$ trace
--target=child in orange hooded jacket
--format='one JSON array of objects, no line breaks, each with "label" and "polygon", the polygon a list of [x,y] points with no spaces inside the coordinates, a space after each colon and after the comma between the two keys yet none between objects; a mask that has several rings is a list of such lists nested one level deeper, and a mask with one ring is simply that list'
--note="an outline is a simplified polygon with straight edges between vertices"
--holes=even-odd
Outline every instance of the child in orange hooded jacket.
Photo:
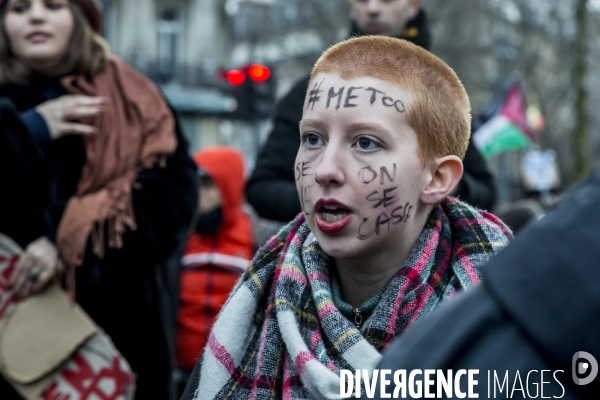
[{"label": "child in orange hooded jacket", "polygon": [[243,155],[232,148],[218,146],[205,149],[195,154],[194,159],[199,168],[200,192],[199,217],[194,230],[188,242],[187,249],[182,261],[183,267],[180,282],[180,305],[178,315],[177,364],[181,370],[192,370],[205,344],[213,322],[237,280],[247,267],[253,254],[253,242],[250,218],[243,211],[245,177]]}]

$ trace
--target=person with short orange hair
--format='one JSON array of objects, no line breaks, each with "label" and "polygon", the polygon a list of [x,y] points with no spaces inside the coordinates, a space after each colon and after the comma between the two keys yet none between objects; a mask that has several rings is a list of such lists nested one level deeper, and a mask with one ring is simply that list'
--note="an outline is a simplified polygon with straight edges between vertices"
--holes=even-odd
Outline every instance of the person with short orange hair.
[{"label": "person with short orange hair", "polygon": [[303,212],[262,247],[233,291],[217,319],[183,398],[195,399],[273,399],[340,398],[340,370],[372,370],[391,341],[431,313],[438,303],[480,282],[480,266],[507,245],[513,234],[496,216],[449,197],[463,174],[462,160],[469,141],[470,105],[465,89],[451,68],[429,52],[402,39],[374,36],[352,38],[331,47],[319,59],[313,69],[300,123],[301,143],[295,162],[296,185]]},{"label": "person with short orange hair", "polygon": [[[459,160],[453,160],[458,166],[467,149],[470,136],[471,111],[469,98],[461,82],[452,69],[447,66],[442,60],[427,51],[416,51],[416,47],[405,40],[397,40],[387,37],[377,38],[367,37],[357,41],[348,41],[323,55],[317,62],[312,70],[309,91],[314,90],[321,85],[317,78],[319,74],[334,74],[345,80],[350,80],[363,77],[370,77],[403,87],[407,92],[404,100],[394,99],[374,87],[355,88],[350,95],[346,89],[345,99],[352,100],[343,104],[344,108],[355,108],[353,96],[367,95],[371,106],[380,105],[406,115],[406,122],[417,132],[418,152],[422,162],[426,163],[436,156],[449,155],[457,156]],[[327,95],[327,106],[332,105],[330,101],[342,99],[345,93],[338,94],[330,89]],[[412,107],[406,107],[406,102],[413,102]],[[406,53],[410,53],[412,57],[406,57]]]},{"label": "person with short orange hair", "polygon": [[[293,220],[302,209],[296,192],[293,161],[300,145],[299,123],[302,118],[302,108],[309,85],[310,74],[306,74],[297,80],[285,95],[278,100],[271,117],[272,122],[270,131],[256,158],[246,189],[248,202],[260,217],[285,223]],[[431,49],[432,36],[430,31],[428,14],[422,6],[422,0],[348,0],[351,27],[349,37],[369,35],[379,35],[405,39],[427,50]],[[463,175],[452,194],[477,208],[488,210],[492,209],[496,196],[495,180],[486,162],[471,140],[463,159]]]}]

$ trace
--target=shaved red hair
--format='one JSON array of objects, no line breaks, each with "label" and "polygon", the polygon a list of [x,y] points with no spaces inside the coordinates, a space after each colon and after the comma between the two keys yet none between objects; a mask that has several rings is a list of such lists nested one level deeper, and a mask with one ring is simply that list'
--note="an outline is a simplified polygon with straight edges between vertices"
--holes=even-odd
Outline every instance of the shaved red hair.
[{"label": "shaved red hair", "polygon": [[311,81],[320,73],[338,74],[343,80],[369,76],[398,85],[412,94],[413,102],[407,109],[407,121],[416,132],[420,150],[420,157],[424,164],[437,157],[452,155],[464,158],[470,136],[471,108],[467,93],[455,72],[439,58],[422,48],[402,39],[380,36],[363,36],[349,39],[332,46],[320,56],[311,73]]}]

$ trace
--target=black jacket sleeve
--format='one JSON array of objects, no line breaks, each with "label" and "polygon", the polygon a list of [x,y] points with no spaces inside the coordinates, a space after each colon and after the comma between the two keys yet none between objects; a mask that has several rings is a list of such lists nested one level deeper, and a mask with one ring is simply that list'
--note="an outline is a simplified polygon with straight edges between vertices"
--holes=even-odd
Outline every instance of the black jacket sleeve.
[{"label": "black jacket sleeve", "polygon": [[[569,399],[579,398],[583,399],[594,398],[600,389],[600,380],[596,378],[588,384],[576,384],[572,378],[578,360],[577,354],[582,351],[589,353],[597,360],[600,356],[600,324],[600,270],[598,266],[600,251],[597,238],[600,225],[600,171],[582,183],[549,214],[523,230],[513,243],[489,261],[482,269],[483,283],[443,304],[429,316],[392,344],[384,356],[378,368],[397,370],[430,369],[480,369],[479,398],[487,397],[487,371],[497,371],[502,378],[508,370],[509,391],[516,379],[516,372],[520,371],[524,386],[528,384],[530,390],[536,390],[531,381],[541,383],[541,370],[561,371],[554,376],[548,371],[543,380],[545,397]],[[529,371],[535,371],[527,384],[524,377]],[[500,397],[508,397],[506,388]]]},{"label": "black jacket sleeve", "polygon": [[302,117],[302,110],[309,78],[308,76],[298,81],[286,96],[281,99],[276,107],[273,119],[273,127],[267,140],[257,158],[255,167],[247,184],[247,200],[261,217],[284,222],[291,221],[301,210],[294,177],[294,163],[300,144],[299,123]]},{"label": "black jacket sleeve", "polygon": [[133,189],[133,204],[137,227],[136,231],[128,231],[124,239],[124,249],[145,254],[148,259],[155,262],[163,262],[177,249],[181,242],[186,240],[189,230],[198,202],[198,194],[196,174],[196,165],[188,154],[188,145],[177,122],[176,131],[178,145],[174,154],[167,158],[166,168],[156,166],[151,169],[141,171],[137,177],[136,182],[140,184],[139,189]]},{"label": "black jacket sleeve", "polygon": [[0,98],[0,231],[12,238],[20,245],[24,247],[32,241],[49,233],[50,227],[44,211],[49,199],[49,190],[47,172],[42,152],[34,141],[21,120],[18,112],[11,101],[6,98]]},{"label": "black jacket sleeve", "polygon": [[[380,370],[391,370],[391,377],[398,371],[406,370],[406,380],[411,372],[419,369],[424,374],[425,370],[444,372],[446,377],[451,370],[453,379],[460,370],[474,371],[478,372],[473,376],[476,382],[471,388],[479,398],[495,398],[493,394],[496,390],[498,397],[509,398],[517,373],[521,373],[523,387],[535,398],[536,385],[538,385],[538,395],[540,382],[544,381],[544,397],[571,399],[577,398],[566,382],[571,378],[565,374],[563,368],[558,368],[527,338],[507,313],[494,301],[494,298],[485,289],[482,284],[441,305],[439,310],[436,310],[389,347],[377,368]],[[458,380],[459,383],[457,391],[454,382],[451,387],[452,396],[445,396],[446,392],[436,398],[457,398],[458,391],[468,394],[468,378],[464,376]],[[494,372],[501,383],[507,374],[507,383],[502,390],[494,380]],[[381,380],[378,381],[375,399],[386,398],[381,394]],[[396,387],[393,381],[386,385],[386,393],[393,393]],[[555,369],[562,369],[563,371],[556,374],[560,384],[552,377]],[[429,393],[438,393],[435,385],[430,386]],[[423,374],[417,375],[417,379],[423,379]],[[416,398],[407,393],[407,398]],[[437,380],[435,374],[432,377],[434,382]],[[545,372],[544,376],[541,375],[543,369]],[[535,371],[528,376],[529,371]],[[408,392],[408,383],[405,390]],[[519,388],[518,380],[516,385]]]},{"label": "black jacket sleeve", "polygon": [[177,124],[176,134],[178,143],[175,153],[167,158],[165,168],[159,166],[139,172],[132,193],[132,200],[137,228],[123,234],[123,248],[105,247],[104,257],[100,258],[95,255],[89,239],[84,263],[77,271],[77,301],[97,324],[105,330],[139,376],[137,394],[139,398],[169,398],[171,369],[174,356],[176,305],[178,296],[179,260],[182,254],[197,205],[198,194],[195,163],[189,156],[186,142]]},{"label": "black jacket sleeve", "polygon": [[496,196],[495,181],[493,176],[489,170],[486,161],[479,152],[470,139],[463,163],[464,169],[463,176],[454,193],[462,200],[472,205],[483,209],[490,210],[494,204]]}]

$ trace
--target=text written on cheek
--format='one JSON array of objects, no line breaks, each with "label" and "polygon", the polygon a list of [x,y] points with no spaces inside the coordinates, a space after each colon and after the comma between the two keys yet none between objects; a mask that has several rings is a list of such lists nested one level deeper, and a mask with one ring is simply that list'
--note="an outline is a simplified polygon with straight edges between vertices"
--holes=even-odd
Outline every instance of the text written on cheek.
[{"label": "text written on cheek", "polygon": [[392,173],[390,174],[387,167],[385,166],[380,167],[379,174],[370,165],[362,168],[359,170],[358,175],[359,181],[365,186],[371,183],[376,180],[379,175],[380,179],[380,185],[384,185],[384,178],[386,177],[390,182],[394,182],[396,171],[396,163],[393,162]]},{"label": "text written on cheek", "polygon": [[388,230],[394,225],[398,224],[398,223],[407,221],[410,216],[410,211],[412,210],[413,206],[407,202],[402,206],[398,206],[391,211],[389,215],[385,212],[380,213],[375,220],[370,220],[370,218],[364,217],[362,222],[359,227],[357,239],[366,240],[374,234],[379,235],[381,231],[382,227],[384,227]]},{"label": "text written on cheek", "polygon": [[314,185],[306,185],[303,177],[314,175],[313,173],[310,173],[311,161],[304,161],[296,163],[295,169],[296,181],[302,180],[299,191],[300,202],[302,210],[307,217],[310,213],[305,206],[307,191]]},{"label": "text written on cheek", "polygon": [[[389,212],[383,211],[374,218],[364,217],[358,229],[358,239],[365,240],[374,235],[379,235],[382,230],[386,228],[389,230],[392,226],[405,221],[410,217],[410,212],[413,207],[408,201],[403,205],[397,206]],[[359,170],[358,175],[359,182],[366,186],[379,179],[379,185],[383,186],[387,179],[391,184],[395,179],[397,166],[394,162],[391,168],[384,166],[379,167],[379,173],[370,165],[364,167]],[[391,206],[398,201],[397,194],[398,186],[392,186],[381,189],[377,189],[372,191],[366,196],[366,200],[373,203],[373,208],[386,208]]]},{"label": "text written on cheek", "polygon": [[308,212],[305,206],[306,192],[313,186],[311,185],[306,185],[306,187],[303,183],[300,188],[300,198],[301,206],[302,210],[306,216],[310,215],[310,212]]},{"label": "text written on cheek", "polygon": [[296,181],[297,181],[301,178],[310,175],[308,171],[310,167],[310,161],[305,161],[297,163],[296,168]]}]

